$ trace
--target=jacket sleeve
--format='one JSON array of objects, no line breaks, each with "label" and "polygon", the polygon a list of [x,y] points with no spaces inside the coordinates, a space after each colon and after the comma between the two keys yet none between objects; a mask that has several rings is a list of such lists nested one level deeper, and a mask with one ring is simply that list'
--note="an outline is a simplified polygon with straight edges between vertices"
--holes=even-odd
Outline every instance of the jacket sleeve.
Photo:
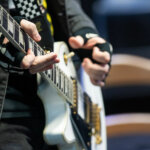
[{"label": "jacket sleeve", "polygon": [[98,33],[98,32],[92,20],[86,15],[81,7],[79,0],[66,0],[66,11],[68,22],[69,29],[73,36],[77,31],[78,31],[84,28],[90,28],[88,29],[93,30],[94,33]]}]

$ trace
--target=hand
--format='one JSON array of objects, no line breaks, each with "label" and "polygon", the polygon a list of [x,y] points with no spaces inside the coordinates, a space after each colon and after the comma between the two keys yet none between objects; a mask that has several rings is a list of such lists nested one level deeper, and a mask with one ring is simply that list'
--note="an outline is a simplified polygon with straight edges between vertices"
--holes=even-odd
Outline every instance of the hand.
[{"label": "hand", "polygon": [[53,67],[53,64],[60,62],[59,61],[58,57],[57,59],[57,54],[53,53],[51,53],[41,56],[35,56],[32,51],[33,50],[29,49],[26,56],[23,59],[21,64],[21,68],[25,69],[29,69],[29,71],[31,74],[35,74],[35,73],[44,71],[50,69],[54,68]]},{"label": "hand", "polygon": [[[31,74],[35,74],[35,73],[44,71],[52,68],[54,64],[59,62],[59,59],[57,58],[57,54],[53,53],[51,53],[41,56],[35,56],[31,49],[29,49],[26,55],[23,59],[21,63],[21,68],[25,69],[29,69],[29,71]],[[20,23],[22,29],[31,36],[31,38],[37,42],[41,40],[41,37],[38,32],[35,24],[26,20],[22,19]]]},{"label": "hand", "polygon": [[94,37],[88,40],[86,44],[84,44],[84,40],[81,36],[78,36],[74,37],[70,37],[69,39],[69,43],[72,48],[77,49],[81,48],[82,49],[89,49],[89,50],[93,49],[92,58],[99,63],[94,63],[88,58],[84,58],[82,65],[84,69],[88,74],[90,78],[91,82],[95,85],[102,86],[106,85],[104,81],[109,71],[109,67],[108,63],[110,62],[110,54],[107,52],[106,51],[102,52],[99,48],[94,46],[94,45],[99,43],[101,44],[106,42],[105,40],[99,37]]}]

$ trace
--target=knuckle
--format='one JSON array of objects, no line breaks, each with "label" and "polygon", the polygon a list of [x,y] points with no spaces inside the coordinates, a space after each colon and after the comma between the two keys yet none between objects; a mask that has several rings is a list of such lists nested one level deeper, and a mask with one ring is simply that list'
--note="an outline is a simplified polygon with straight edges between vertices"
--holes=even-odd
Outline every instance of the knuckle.
[{"label": "knuckle", "polygon": [[92,58],[96,58],[96,54],[95,51],[93,51],[92,56]]},{"label": "knuckle", "polygon": [[107,65],[109,64],[105,65],[104,69],[104,73],[108,73],[109,71],[109,65]]},{"label": "knuckle", "polygon": [[22,66],[23,69],[28,69],[30,66],[30,64],[26,62],[27,63],[23,63]]},{"label": "knuckle", "polygon": [[33,23],[31,23],[31,28],[34,29],[36,28],[36,25]]},{"label": "knuckle", "polygon": [[32,68],[35,68],[36,67],[38,63],[35,61],[32,63]]},{"label": "knuckle", "polygon": [[50,56],[48,54],[45,59],[45,62],[49,62],[51,60],[52,61]]},{"label": "knuckle", "polygon": [[36,29],[36,25],[34,23],[30,23],[29,29],[30,27],[30,32],[32,32]]},{"label": "knuckle", "polygon": [[110,54],[106,51],[102,51],[104,52],[100,51],[98,54],[96,51],[93,51],[92,56],[92,58],[100,62],[107,63],[111,62],[110,61]]},{"label": "knuckle", "polygon": [[104,52],[105,56],[104,58],[105,62],[105,63],[109,63],[110,61],[110,54],[108,52]]}]

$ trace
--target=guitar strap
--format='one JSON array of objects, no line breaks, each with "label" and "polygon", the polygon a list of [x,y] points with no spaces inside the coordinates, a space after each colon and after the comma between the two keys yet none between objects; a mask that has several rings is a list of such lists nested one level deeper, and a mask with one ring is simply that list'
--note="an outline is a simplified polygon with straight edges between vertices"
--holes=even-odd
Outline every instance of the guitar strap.
[{"label": "guitar strap", "polygon": [[42,2],[38,2],[41,0],[13,0],[14,3],[17,10],[18,13],[19,11],[19,15],[22,16],[35,23],[37,27],[38,31],[42,38],[40,42],[38,44],[45,50],[53,50],[53,44],[54,42],[53,37],[51,33],[50,26],[52,26],[52,23],[51,25],[49,21],[48,23],[46,16],[47,16],[47,12],[45,8],[42,6]]}]

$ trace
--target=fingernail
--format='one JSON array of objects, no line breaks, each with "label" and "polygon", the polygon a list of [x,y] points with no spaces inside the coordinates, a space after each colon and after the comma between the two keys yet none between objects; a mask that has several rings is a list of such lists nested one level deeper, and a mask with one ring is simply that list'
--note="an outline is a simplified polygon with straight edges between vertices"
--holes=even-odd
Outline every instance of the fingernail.
[{"label": "fingernail", "polygon": [[60,61],[57,57],[55,61],[57,63],[59,63]]},{"label": "fingernail", "polygon": [[38,34],[34,37],[38,40],[41,40],[41,36]]}]

